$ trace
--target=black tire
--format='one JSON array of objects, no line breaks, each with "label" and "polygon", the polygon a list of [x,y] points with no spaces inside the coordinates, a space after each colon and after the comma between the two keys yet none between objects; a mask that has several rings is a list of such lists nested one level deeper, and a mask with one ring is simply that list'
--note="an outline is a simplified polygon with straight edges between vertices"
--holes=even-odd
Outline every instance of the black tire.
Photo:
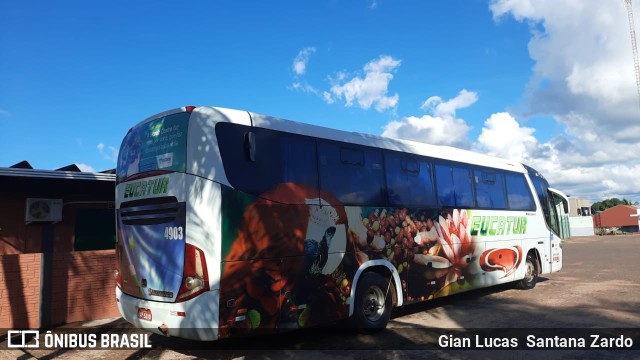
[{"label": "black tire", "polygon": [[392,305],[391,286],[390,279],[383,276],[375,272],[367,272],[362,275],[358,281],[355,295],[354,312],[352,320],[355,327],[362,332],[367,333],[372,333],[384,329],[389,321]]},{"label": "black tire", "polygon": [[519,289],[526,290],[533,289],[537,282],[540,271],[540,265],[538,261],[534,255],[530,253],[527,255],[525,265],[525,274],[524,278],[516,282],[516,287]]}]

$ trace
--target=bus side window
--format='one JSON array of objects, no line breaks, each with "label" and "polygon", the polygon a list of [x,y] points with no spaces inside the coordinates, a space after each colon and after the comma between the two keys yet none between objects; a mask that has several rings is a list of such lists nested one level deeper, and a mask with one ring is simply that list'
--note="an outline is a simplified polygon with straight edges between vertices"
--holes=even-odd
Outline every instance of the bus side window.
[{"label": "bus side window", "polygon": [[439,200],[441,205],[445,207],[455,207],[470,208],[475,207],[475,199],[473,193],[473,189],[471,177],[471,171],[468,167],[454,166],[447,164],[438,164],[435,166],[436,172],[436,186]]},{"label": "bus side window", "polygon": [[476,203],[479,208],[498,209],[506,209],[506,197],[504,185],[504,177],[503,173],[491,170],[475,169],[474,172],[474,178],[476,194]]},{"label": "bus side window", "polygon": [[276,155],[281,157],[281,168],[280,173],[282,176],[280,183],[302,183],[310,186],[316,189],[318,188],[318,177],[316,159],[316,151],[315,140],[303,136],[287,134],[278,141],[279,154]]},{"label": "bus side window", "polygon": [[441,205],[447,207],[455,207],[455,200],[453,182],[451,168],[449,165],[437,164],[435,165],[436,183],[438,199]]},{"label": "bus side window", "polygon": [[280,184],[289,183],[305,184],[314,188],[318,187],[315,140],[305,136],[229,123],[217,123],[216,128],[219,148],[227,178],[232,186],[236,189],[257,196],[263,196],[267,192]]},{"label": "bus side window", "polygon": [[334,194],[343,205],[361,205],[380,206],[385,204],[383,195],[384,183],[382,155],[380,150],[361,146],[325,140],[317,140],[321,190]]},{"label": "bus side window", "polygon": [[431,171],[431,163],[426,159],[390,151],[384,152],[385,160],[387,187],[389,198],[389,205],[400,207],[433,207],[437,206],[436,198],[434,192]]},{"label": "bus side window", "polygon": [[509,209],[514,210],[535,210],[536,207],[527,182],[523,174],[517,173],[506,174],[505,178],[506,180],[507,196]]},{"label": "bus side window", "polygon": [[457,207],[461,207],[468,208],[475,207],[475,199],[473,193],[473,187],[472,183],[471,170],[465,167],[453,167],[452,172],[454,184],[456,205]]}]

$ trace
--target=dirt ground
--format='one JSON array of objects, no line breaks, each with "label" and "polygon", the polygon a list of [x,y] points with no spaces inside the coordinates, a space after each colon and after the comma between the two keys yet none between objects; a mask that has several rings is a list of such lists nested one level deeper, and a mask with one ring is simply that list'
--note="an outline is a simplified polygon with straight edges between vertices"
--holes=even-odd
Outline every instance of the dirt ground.
[{"label": "dirt ground", "polygon": [[[151,349],[111,350],[50,350],[22,349],[0,350],[0,359],[8,358],[115,359],[130,358],[161,359],[208,358],[234,359],[319,358],[364,359],[381,358],[387,359],[422,358],[468,359],[516,358],[575,359],[580,358],[601,359],[640,358],[640,335],[640,267],[637,260],[640,253],[640,235],[583,237],[572,238],[563,244],[564,262],[562,272],[544,275],[534,289],[525,291],[503,286],[479,290],[429,302],[395,309],[387,329],[372,336],[338,328],[293,332],[279,335],[205,343],[187,341],[150,335]],[[528,334],[556,334],[563,331],[572,336],[581,333],[615,337],[625,337],[634,343],[634,350],[616,350],[586,349],[563,350],[453,349],[449,346],[440,346],[439,340],[444,334],[445,340],[461,337],[485,336],[491,339],[517,337],[522,338]],[[137,331],[121,319],[108,319],[100,322],[64,325],[53,332],[75,331],[124,333]],[[6,339],[1,339],[0,348],[6,349]]]}]

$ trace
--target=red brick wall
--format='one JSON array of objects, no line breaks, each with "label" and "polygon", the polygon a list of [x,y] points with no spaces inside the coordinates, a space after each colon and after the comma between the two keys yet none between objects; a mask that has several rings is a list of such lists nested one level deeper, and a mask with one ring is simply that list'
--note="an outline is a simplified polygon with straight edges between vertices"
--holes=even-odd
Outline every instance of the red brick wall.
[{"label": "red brick wall", "polygon": [[115,280],[113,276],[115,265],[115,250],[103,250],[101,251],[87,251],[64,253],[54,253],[53,300],[51,311],[53,324],[57,324],[114,317],[119,315],[115,300]]},{"label": "red brick wall", "polygon": [[41,254],[25,254],[23,255],[6,255],[0,256],[0,328],[10,329],[25,328],[37,328],[39,324],[40,282],[40,274]]},{"label": "red brick wall", "polygon": [[[115,300],[115,280],[113,276],[115,265],[115,250],[105,250],[101,251],[89,251],[53,254],[52,295],[52,303],[50,304],[51,324],[56,325],[72,322],[100,319],[119,316]],[[16,255],[0,255],[0,329],[38,328],[40,315],[41,263],[42,253]]]}]

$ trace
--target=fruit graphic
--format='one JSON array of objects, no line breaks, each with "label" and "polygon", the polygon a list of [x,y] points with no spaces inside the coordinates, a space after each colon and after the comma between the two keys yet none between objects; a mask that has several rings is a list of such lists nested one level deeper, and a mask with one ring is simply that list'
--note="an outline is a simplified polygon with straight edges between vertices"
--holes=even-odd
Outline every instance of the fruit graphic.
[{"label": "fruit graphic", "polygon": [[248,311],[247,315],[250,325],[251,328],[254,329],[258,328],[260,325],[261,317],[260,313],[256,310],[252,309]]},{"label": "fruit graphic", "polygon": [[303,328],[306,327],[307,324],[310,316],[310,312],[309,308],[305,308],[300,315],[298,319],[298,323],[299,327]]}]

